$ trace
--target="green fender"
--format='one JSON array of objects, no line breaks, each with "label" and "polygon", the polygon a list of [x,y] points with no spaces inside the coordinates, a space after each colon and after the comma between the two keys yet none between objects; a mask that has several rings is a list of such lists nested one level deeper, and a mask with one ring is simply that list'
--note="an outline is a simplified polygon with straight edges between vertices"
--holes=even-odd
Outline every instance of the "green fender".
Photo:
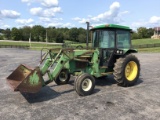
[{"label": "green fender", "polygon": [[133,53],[137,53],[139,52],[135,49],[127,49],[125,50],[124,51],[124,55]]}]

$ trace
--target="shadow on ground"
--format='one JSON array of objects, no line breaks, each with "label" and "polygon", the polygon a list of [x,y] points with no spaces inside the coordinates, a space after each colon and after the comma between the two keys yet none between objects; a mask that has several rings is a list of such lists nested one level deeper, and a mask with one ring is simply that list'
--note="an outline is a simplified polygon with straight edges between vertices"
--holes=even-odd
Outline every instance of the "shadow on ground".
[{"label": "shadow on ground", "polygon": [[[73,88],[73,89],[67,90],[63,92],[57,92],[54,90],[50,88],[52,88],[58,85],[53,85],[51,86],[46,86],[41,89],[38,93],[21,93],[26,100],[30,103],[35,103],[40,102],[47,101],[51,99],[53,99],[62,95],[63,94],[69,93],[75,90],[74,89],[74,87]],[[96,79],[96,86],[102,87],[105,86],[110,86],[114,84],[118,84],[117,83],[114,79],[113,76],[107,76],[109,77],[105,77]],[[92,94],[96,94],[101,91],[101,88],[95,88],[94,93]],[[140,78],[136,84],[134,85],[136,86],[142,83],[144,81]],[[68,84],[72,86],[74,86],[74,82],[74,80],[70,80]]]},{"label": "shadow on ground", "polygon": [[101,77],[96,79],[96,85],[99,86],[110,86],[117,83],[114,79],[113,76],[109,76],[107,77]]},{"label": "shadow on ground", "polygon": [[55,98],[61,96],[61,94],[69,93],[70,92],[75,91],[72,89],[67,91],[61,92],[57,92],[52,89],[50,88],[52,87],[47,86],[43,87],[38,93],[21,93],[24,98],[30,103],[34,103],[47,101]]},{"label": "shadow on ground", "polygon": [[[111,75],[107,77],[104,77],[96,79],[96,85],[99,86],[110,86],[114,84],[117,84],[117,82],[114,78],[113,75]],[[143,81],[142,77],[141,79],[140,77],[137,81],[137,84],[136,82],[134,86],[136,86],[142,83]]]}]

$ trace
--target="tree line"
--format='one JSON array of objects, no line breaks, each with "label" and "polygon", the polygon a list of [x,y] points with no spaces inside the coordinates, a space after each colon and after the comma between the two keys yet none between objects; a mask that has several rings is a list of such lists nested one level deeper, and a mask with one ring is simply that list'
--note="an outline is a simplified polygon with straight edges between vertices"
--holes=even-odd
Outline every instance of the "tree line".
[{"label": "tree line", "polygon": [[0,40],[13,40],[18,41],[20,40],[25,41],[29,41],[27,40],[31,39],[31,41],[45,42],[45,41],[52,42],[63,43],[65,39],[66,40],[77,42],[85,42],[86,40],[86,30],[83,28],[75,28],[77,27],[71,28],[62,28],[48,27],[46,28],[40,25],[36,25],[32,27],[27,26],[21,27],[23,28],[19,28],[13,27],[12,29],[6,28],[8,29],[0,29]]},{"label": "tree line", "polygon": [[136,30],[138,31],[133,31],[132,36],[131,34],[131,39],[140,39],[147,38],[151,38],[151,35],[152,37],[154,33],[154,29],[152,28],[140,27]]},{"label": "tree line", "polygon": [[[86,29],[82,28],[78,28],[74,27],[69,29],[68,27],[64,28],[48,27],[46,28],[40,25],[36,25],[32,27],[27,26],[21,27],[23,28],[19,28],[13,27],[12,29],[6,28],[8,29],[0,29],[0,40],[9,40],[11,39],[17,41],[21,40],[24,41],[28,41],[30,37],[31,39],[31,41],[46,42],[44,41],[52,42],[63,43],[65,39],[66,40],[67,40],[75,42],[85,42],[86,40]],[[131,36],[131,39],[136,39],[149,38],[154,34],[154,30],[153,28],[139,27],[135,32],[134,30]]]}]

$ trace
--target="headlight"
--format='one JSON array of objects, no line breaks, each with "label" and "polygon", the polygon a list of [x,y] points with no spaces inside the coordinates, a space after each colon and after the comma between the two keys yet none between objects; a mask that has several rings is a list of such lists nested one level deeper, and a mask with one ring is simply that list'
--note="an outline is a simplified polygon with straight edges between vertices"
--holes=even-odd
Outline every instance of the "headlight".
[{"label": "headlight", "polygon": [[116,54],[123,54],[123,50],[118,50],[117,49]]}]

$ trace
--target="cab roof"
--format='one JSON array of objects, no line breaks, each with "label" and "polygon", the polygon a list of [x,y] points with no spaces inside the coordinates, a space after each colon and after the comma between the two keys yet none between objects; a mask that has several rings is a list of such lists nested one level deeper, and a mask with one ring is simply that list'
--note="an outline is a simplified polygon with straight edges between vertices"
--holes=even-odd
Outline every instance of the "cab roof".
[{"label": "cab roof", "polygon": [[131,30],[131,28],[127,26],[125,26],[114,24],[102,24],[104,25],[95,26],[91,28],[91,30],[98,29],[112,28],[119,29]]}]

